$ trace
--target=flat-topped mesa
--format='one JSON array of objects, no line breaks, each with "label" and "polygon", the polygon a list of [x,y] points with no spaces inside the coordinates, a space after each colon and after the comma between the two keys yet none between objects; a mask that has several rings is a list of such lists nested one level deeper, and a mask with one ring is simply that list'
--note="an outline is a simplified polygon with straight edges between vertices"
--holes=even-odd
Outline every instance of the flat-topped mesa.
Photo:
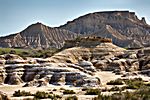
[{"label": "flat-topped mesa", "polygon": [[127,10],[128,11],[108,11],[96,12],[94,13],[105,14],[116,14],[125,15],[123,16],[128,15],[135,15],[135,12],[131,12]]},{"label": "flat-topped mesa", "polygon": [[100,15],[108,19],[109,20],[113,21],[122,20],[125,18],[127,19],[127,18],[135,21],[140,23],[140,21],[136,15],[135,12],[125,11],[102,11],[104,12],[99,12],[91,13],[92,16],[92,14],[99,15]]},{"label": "flat-topped mesa", "polygon": [[102,43],[112,43],[112,39],[99,37],[95,37],[89,36],[91,37],[85,37],[77,38],[74,40],[66,40],[64,46],[64,48],[79,47],[86,47],[90,48],[91,47],[95,47],[101,44]]}]

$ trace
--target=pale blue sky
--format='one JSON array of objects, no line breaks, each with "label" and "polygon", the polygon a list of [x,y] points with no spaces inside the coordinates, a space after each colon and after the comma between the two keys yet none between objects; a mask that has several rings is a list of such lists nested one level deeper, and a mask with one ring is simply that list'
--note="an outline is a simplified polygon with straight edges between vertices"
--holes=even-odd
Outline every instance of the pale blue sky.
[{"label": "pale blue sky", "polygon": [[64,24],[68,21],[70,21],[80,16],[85,14],[99,11],[118,10],[126,10],[135,11],[139,18],[143,16],[146,17],[146,21],[150,23],[150,0],[0,0],[0,36],[2,36],[10,34],[19,32],[26,28],[29,25],[38,22],[42,22],[42,23],[52,27],[59,26]]}]

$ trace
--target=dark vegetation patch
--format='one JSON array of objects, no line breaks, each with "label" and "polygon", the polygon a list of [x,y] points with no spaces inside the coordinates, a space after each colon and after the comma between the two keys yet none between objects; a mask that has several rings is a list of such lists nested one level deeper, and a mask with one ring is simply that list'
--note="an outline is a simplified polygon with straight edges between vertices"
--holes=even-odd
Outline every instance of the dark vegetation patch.
[{"label": "dark vegetation patch", "polygon": [[78,100],[78,97],[76,96],[70,96],[65,99],[66,100]]},{"label": "dark vegetation patch", "polygon": [[38,49],[22,49],[8,48],[0,48],[0,55],[7,54],[14,54],[18,55],[22,57],[40,57],[44,58],[53,56],[54,54],[62,50],[60,49],[53,48],[40,50]]},{"label": "dark vegetation patch", "polygon": [[32,100],[46,99],[46,98],[54,100],[61,99],[62,97],[63,96],[53,94],[51,93],[44,92],[42,91],[38,91],[34,94],[33,94],[29,92],[22,91],[18,90],[19,91],[15,91],[13,94],[14,97],[27,96],[34,96],[34,99]]},{"label": "dark vegetation patch", "polygon": [[123,85],[123,80],[119,79],[115,80],[113,80],[109,82],[107,82],[107,85]]},{"label": "dark vegetation patch", "polygon": [[63,94],[77,94],[72,90],[65,90],[64,89]]},{"label": "dark vegetation patch", "polygon": [[101,90],[99,89],[87,89],[85,95],[97,95],[101,93]]}]

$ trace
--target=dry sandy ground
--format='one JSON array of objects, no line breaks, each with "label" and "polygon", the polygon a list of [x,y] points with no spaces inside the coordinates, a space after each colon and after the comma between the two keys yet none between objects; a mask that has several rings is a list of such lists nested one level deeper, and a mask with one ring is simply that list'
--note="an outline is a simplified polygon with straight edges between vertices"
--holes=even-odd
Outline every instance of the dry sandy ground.
[{"label": "dry sandy ground", "polygon": [[[94,97],[96,96],[84,95],[80,95],[80,92],[82,88],[80,87],[76,87],[68,86],[64,85],[66,86],[58,86],[52,85],[40,87],[23,87],[22,88],[23,84],[21,85],[0,85],[0,91],[2,91],[10,96],[13,96],[11,95],[15,92],[13,91],[21,90],[21,91],[23,90],[32,92],[30,93],[35,93],[36,91],[40,91],[51,92],[52,90],[53,94],[55,94],[62,95],[64,96],[63,97],[63,99],[61,100],[65,100],[64,98],[68,97],[69,96],[71,95],[64,95],[63,94],[63,92],[62,94],[63,90],[61,90],[61,88],[73,90],[77,93],[77,98],[78,96],[79,100],[92,100],[93,96]],[[11,100],[24,100],[22,99],[26,97],[11,97]],[[57,91],[53,91],[53,89],[57,89]]]},{"label": "dry sandy ground", "polygon": [[105,85],[108,81],[118,79],[116,78],[121,78],[121,75],[115,75],[115,73],[110,72],[106,71],[103,71],[95,73],[95,76],[100,78],[102,85]]},{"label": "dry sandy ground", "polygon": [[[13,91],[21,90],[30,91],[31,93],[35,93],[36,91],[40,91],[51,92],[51,91],[55,94],[62,95],[64,98],[68,96],[69,95],[63,95],[64,94],[62,92],[64,91],[59,88],[61,88],[73,90],[78,94],[76,94],[79,100],[92,100],[93,96],[94,97],[96,96],[88,95],[82,95],[85,93],[81,92],[82,87],[81,89],[81,87],[76,87],[68,86],[64,85],[66,86],[61,86],[51,85],[44,87],[21,87],[25,84],[17,85],[8,85],[4,84],[6,85],[0,85],[0,91],[1,91],[9,95],[9,96],[13,96],[11,95],[15,92]],[[114,73],[106,71],[101,71],[103,72],[99,72],[95,73],[95,76],[99,77],[101,79],[102,87],[106,87],[106,83],[111,80],[114,80],[118,78],[121,78],[121,75],[115,75]],[[135,76],[136,77],[140,77],[144,79],[145,80],[150,81],[150,77],[149,77],[142,75],[139,75]],[[12,100],[22,100],[19,96],[19,98],[13,97]],[[127,78],[133,78],[135,77],[133,76],[129,77]],[[57,91],[53,91],[53,89],[57,89]],[[97,86],[96,88],[98,88]]]}]

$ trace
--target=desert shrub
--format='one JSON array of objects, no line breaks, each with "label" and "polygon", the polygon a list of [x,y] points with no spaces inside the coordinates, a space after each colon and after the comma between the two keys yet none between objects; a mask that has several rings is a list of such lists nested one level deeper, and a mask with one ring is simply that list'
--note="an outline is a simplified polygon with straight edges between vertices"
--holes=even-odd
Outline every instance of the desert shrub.
[{"label": "desert shrub", "polygon": [[18,90],[19,91],[15,91],[13,94],[14,97],[25,96],[29,96],[33,95],[29,92],[22,91]]},{"label": "desert shrub", "polygon": [[133,84],[128,84],[130,85],[126,86],[126,89],[138,89],[139,87]]},{"label": "desert shrub", "polygon": [[64,88],[60,88],[60,90],[66,90]]},{"label": "desert shrub", "polygon": [[119,87],[115,86],[113,87],[108,91],[120,91],[121,89]]},{"label": "desert shrub", "polygon": [[12,50],[8,53],[12,54],[16,54],[16,51],[14,50]]},{"label": "desert shrub", "polygon": [[128,89],[138,89],[144,86],[145,85],[143,80],[140,78],[134,78],[136,79],[132,79],[124,80],[124,81],[127,86],[125,87]]},{"label": "desert shrub", "polygon": [[77,96],[70,96],[65,99],[66,100],[78,100]]},{"label": "desert shrub", "polygon": [[35,98],[41,99],[48,98],[52,98],[52,96],[47,93],[42,91],[41,93],[41,91],[37,91],[34,95]]},{"label": "desert shrub", "polygon": [[144,85],[149,86],[150,86],[150,83],[147,83]]},{"label": "desert shrub", "polygon": [[53,95],[54,100],[55,98],[58,99],[58,98],[61,99],[63,97],[59,95]]},{"label": "desert shrub", "polygon": [[89,89],[85,87],[81,89],[83,90],[81,91],[85,91]]},{"label": "desert shrub", "polygon": [[72,90],[65,90],[64,89],[63,94],[74,94],[76,93]]},{"label": "desert shrub", "polygon": [[85,96],[86,95],[97,95],[101,93],[102,92],[98,89],[90,89],[86,90]]},{"label": "desert shrub", "polygon": [[45,92],[41,91],[43,92],[39,91],[38,91],[34,94],[32,94],[29,92],[22,91],[18,90],[19,91],[15,91],[13,95],[14,97],[25,96],[34,96],[34,99],[32,100],[37,100],[42,99],[49,98],[53,100],[61,99],[63,97],[59,95],[52,94]]},{"label": "desert shrub", "polygon": [[99,94],[98,97],[93,98],[93,100],[112,100],[110,96],[109,95],[105,95]]},{"label": "desert shrub", "polygon": [[150,88],[148,87],[143,87],[139,89],[131,92],[128,91],[124,92],[114,93],[111,95],[105,95],[99,94],[97,98],[96,96],[93,100],[150,100]]},{"label": "desert shrub", "polygon": [[53,91],[57,91],[57,89],[53,89]]},{"label": "desert shrub", "polygon": [[50,94],[46,92],[41,91],[43,92],[39,91],[37,91],[34,95],[34,99],[37,100],[38,99],[42,99],[49,98],[53,100],[61,99],[62,97],[60,95]]},{"label": "desert shrub", "polygon": [[120,79],[116,79],[118,80],[112,80],[109,82],[107,82],[107,85],[123,85],[123,81]]}]

